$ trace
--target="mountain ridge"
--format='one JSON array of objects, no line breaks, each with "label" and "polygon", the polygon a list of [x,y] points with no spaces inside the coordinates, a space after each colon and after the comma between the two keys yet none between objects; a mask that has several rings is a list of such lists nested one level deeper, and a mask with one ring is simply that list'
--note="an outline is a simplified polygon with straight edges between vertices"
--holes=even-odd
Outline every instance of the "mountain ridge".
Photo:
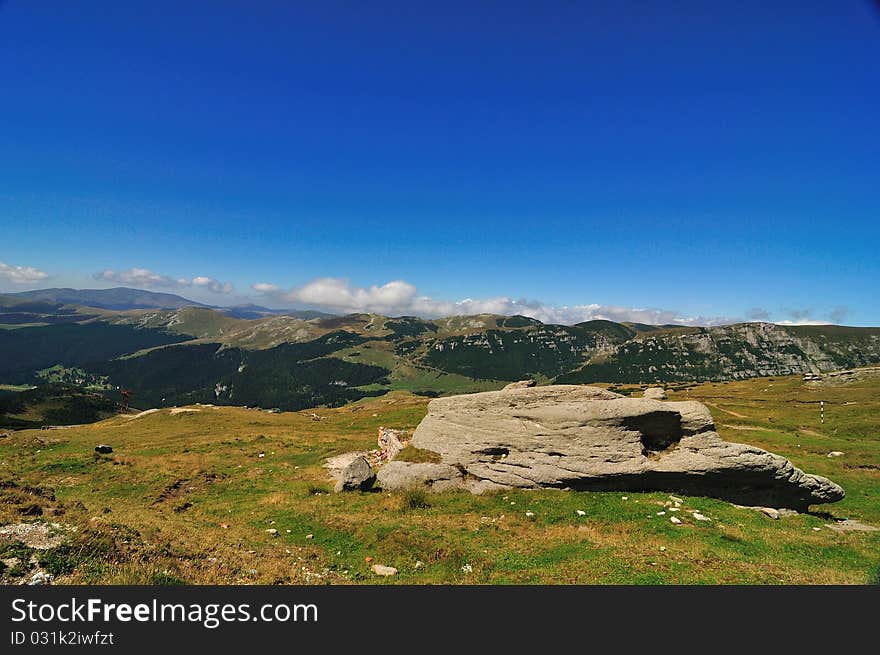
[{"label": "mountain ridge", "polygon": [[282,313],[242,319],[208,306],[186,306],[173,309],[137,309],[121,311],[51,303],[51,299],[0,296],[0,385],[42,384],[49,367],[79,372],[65,377],[87,380],[111,395],[118,386],[134,390],[137,407],[203,402],[298,409],[318,405],[335,405],[397,389],[432,395],[497,389],[512,381],[531,377],[541,383],[633,383],[656,384],[728,380],[792,374],[816,374],[880,363],[880,328],[833,326],[786,326],[759,322],[710,327],[628,324],[596,319],[574,325],[546,324],[530,317],[486,314],[425,319],[412,316],[391,317],[367,313],[304,318]]}]

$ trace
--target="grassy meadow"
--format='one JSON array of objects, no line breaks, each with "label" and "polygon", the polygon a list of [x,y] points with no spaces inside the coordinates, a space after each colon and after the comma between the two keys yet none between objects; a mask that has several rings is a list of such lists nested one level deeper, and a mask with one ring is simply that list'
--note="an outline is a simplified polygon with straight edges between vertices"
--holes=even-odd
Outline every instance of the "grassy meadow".
[{"label": "grassy meadow", "polygon": [[[0,579],[8,584],[20,581],[37,565],[55,576],[55,583],[148,584],[363,584],[536,584],[860,584],[879,581],[880,532],[838,532],[825,526],[845,517],[880,527],[880,376],[843,384],[811,386],[794,377],[677,386],[670,399],[695,399],[708,403],[723,438],[755,445],[789,457],[801,469],[829,477],[843,486],[848,496],[840,503],[815,507],[813,513],[775,519],[707,497],[682,497],[681,525],[671,524],[666,493],[519,491],[487,495],[366,492],[335,494],[321,462],[330,455],[374,447],[379,425],[412,431],[425,414],[428,399],[402,390],[337,408],[275,414],[253,409],[201,406],[111,418],[96,424],[49,430],[20,430],[0,439],[0,525],[28,522],[52,523],[63,544],[38,552],[12,542],[0,541]],[[383,579],[370,572],[372,563],[397,567],[399,574]],[[96,454],[95,445],[112,444],[112,454]],[[820,424],[818,400],[825,400],[825,422]],[[691,509],[710,517],[712,521],[695,521]],[[828,458],[829,451],[843,451],[843,456]]]}]

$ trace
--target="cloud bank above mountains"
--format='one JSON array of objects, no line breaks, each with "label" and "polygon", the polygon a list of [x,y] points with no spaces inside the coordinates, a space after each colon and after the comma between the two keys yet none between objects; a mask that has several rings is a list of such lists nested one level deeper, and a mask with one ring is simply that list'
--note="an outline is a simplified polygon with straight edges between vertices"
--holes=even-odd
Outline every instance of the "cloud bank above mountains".
[{"label": "cloud bank above mountains", "polygon": [[207,276],[197,276],[193,278],[175,278],[155,273],[147,269],[135,267],[125,271],[116,271],[109,269],[94,274],[94,279],[105,282],[151,289],[179,290],[190,289],[201,289],[214,294],[228,295],[234,291],[234,285],[228,282],[223,282]]},{"label": "cloud bank above mountains", "polygon": [[443,300],[420,294],[414,285],[404,280],[395,280],[382,285],[359,287],[342,278],[318,278],[300,287],[284,290],[271,283],[263,282],[252,285],[254,291],[264,296],[267,302],[301,306],[343,313],[368,312],[389,315],[415,315],[429,318],[454,315],[483,314],[522,315],[531,317],[546,323],[572,324],[595,319],[636,322],[653,324],[716,325],[733,322],[737,319],[725,317],[683,316],[676,311],[656,308],[637,308],[595,304],[555,306],[533,300],[515,299],[503,296],[484,299],[467,298],[456,301]]},{"label": "cloud bank above mountains", "polygon": [[[316,309],[337,314],[367,312],[392,316],[413,315],[428,318],[458,315],[488,314],[529,316],[545,323],[572,324],[597,319],[658,325],[667,324],[710,326],[749,321],[765,321],[785,325],[841,324],[849,312],[847,307],[837,306],[818,314],[811,308],[785,308],[775,313],[761,307],[754,307],[741,316],[719,316],[687,315],[673,309],[596,304],[553,305],[541,301],[503,296],[482,299],[466,298],[454,301],[436,298],[419,293],[416,285],[401,279],[366,287],[355,286],[346,279],[333,277],[317,278],[301,286],[287,289],[270,282],[259,282],[251,285],[249,294],[238,293],[234,285],[209,276],[177,277],[161,274],[146,268],[134,267],[126,270],[105,269],[92,275],[93,279],[104,285],[118,285],[154,290],[193,294],[204,300],[218,304],[240,304],[254,301],[269,306],[296,309]],[[34,267],[8,264],[0,261],[0,283],[6,282],[15,287],[32,287],[46,283],[54,277]]]}]

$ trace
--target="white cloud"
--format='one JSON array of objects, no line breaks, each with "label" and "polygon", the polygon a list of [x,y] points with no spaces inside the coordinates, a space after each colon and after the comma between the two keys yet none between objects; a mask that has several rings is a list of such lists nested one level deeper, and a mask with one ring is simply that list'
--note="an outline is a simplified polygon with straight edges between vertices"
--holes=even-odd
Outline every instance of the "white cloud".
[{"label": "white cloud", "polygon": [[253,285],[253,289],[270,297],[277,302],[344,313],[370,312],[394,316],[415,315],[428,318],[445,316],[478,314],[525,315],[547,323],[570,324],[597,319],[655,324],[712,325],[731,323],[736,321],[725,317],[683,316],[674,311],[654,308],[633,308],[594,304],[555,306],[536,301],[499,297],[484,299],[467,298],[459,301],[447,301],[419,295],[415,286],[403,280],[395,280],[380,286],[361,287],[353,286],[347,280],[338,278],[320,278],[288,291],[284,291],[274,284],[263,282]]},{"label": "white cloud", "polygon": [[139,268],[136,267],[126,271],[116,271],[108,269],[94,275],[95,278],[106,282],[122,284],[127,286],[174,289],[184,285],[181,284],[187,280],[173,278],[155,273],[147,269]]},{"label": "white cloud", "polygon": [[94,275],[95,279],[106,282],[141,288],[156,289],[178,290],[190,288],[202,289],[215,294],[231,294],[235,288],[230,282],[222,282],[208,276],[198,276],[191,279],[183,278],[176,278],[156,273],[148,269],[134,267],[125,271],[116,271],[107,269]]},{"label": "white cloud", "polygon": [[204,288],[213,293],[220,294],[228,294],[232,292],[234,287],[231,283],[227,282],[224,283],[209,277],[203,276],[198,276],[200,277],[193,278],[191,282],[192,286]]},{"label": "white cloud", "polygon": [[21,285],[34,284],[46,279],[50,276],[47,273],[33,267],[10,265],[0,261],[0,279]]},{"label": "white cloud", "polygon": [[829,321],[816,320],[810,319],[799,319],[797,320],[786,320],[774,321],[775,325],[788,326],[798,326],[821,325],[828,325]]}]

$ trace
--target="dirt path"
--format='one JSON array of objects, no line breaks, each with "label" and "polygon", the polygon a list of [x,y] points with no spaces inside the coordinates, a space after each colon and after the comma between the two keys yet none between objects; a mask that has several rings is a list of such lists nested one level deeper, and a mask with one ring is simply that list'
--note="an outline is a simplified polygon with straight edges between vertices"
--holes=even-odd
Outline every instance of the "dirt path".
[{"label": "dirt path", "polygon": [[706,402],[706,404],[719,410],[723,412],[738,418],[750,419],[751,417],[729,410],[723,408],[713,403]]}]

